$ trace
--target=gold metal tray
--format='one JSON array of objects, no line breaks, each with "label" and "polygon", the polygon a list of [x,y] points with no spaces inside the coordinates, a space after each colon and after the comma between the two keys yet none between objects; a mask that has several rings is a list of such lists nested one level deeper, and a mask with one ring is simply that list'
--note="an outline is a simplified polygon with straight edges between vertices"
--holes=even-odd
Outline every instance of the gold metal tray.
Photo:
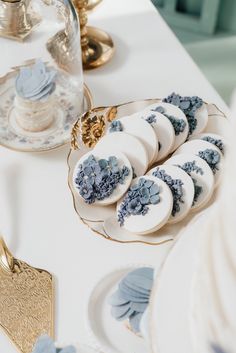
[{"label": "gold metal tray", "polygon": [[[115,206],[103,206],[87,205],[78,195],[73,185],[73,173],[76,162],[86,153],[92,149],[100,138],[104,135],[111,121],[120,117],[130,115],[135,113],[154,103],[160,102],[162,99],[149,99],[113,106],[93,108],[82,115],[74,125],[71,135],[71,147],[67,161],[69,170],[68,173],[68,184],[72,194],[74,208],[79,217],[96,235],[100,235],[109,240],[122,243],[135,243],[135,242],[153,245],[158,245],[172,240],[199,215],[199,212],[191,213],[182,221],[176,224],[165,226],[153,234],[145,235],[138,235],[130,233],[119,227],[118,223],[115,219]],[[209,118],[209,122],[205,131],[224,135],[228,124],[224,114],[213,104],[207,104]],[[204,209],[204,211],[212,204],[217,193],[215,195]]]}]

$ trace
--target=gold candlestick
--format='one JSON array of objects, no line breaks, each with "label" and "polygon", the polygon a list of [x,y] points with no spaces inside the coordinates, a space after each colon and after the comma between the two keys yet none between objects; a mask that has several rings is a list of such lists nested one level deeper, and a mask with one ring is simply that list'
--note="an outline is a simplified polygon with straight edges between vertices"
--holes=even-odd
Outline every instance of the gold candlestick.
[{"label": "gold candlestick", "polygon": [[98,4],[100,4],[102,0],[89,0],[88,3],[87,10],[90,11],[94,9]]},{"label": "gold candlestick", "polygon": [[13,39],[20,40],[24,40],[31,32],[41,21],[40,16],[32,11],[28,11],[29,4],[29,0],[0,0],[0,36]]},{"label": "gold candlestick", "polygon": [[112,40],[110,36],[105,32],[99,29],[92,27],[87,26],[87,14],[88,0],[74,0],[74,4],[79,17],[80,22],[81,40],[82,56],[83,68],[86,70],[93,69],[99,67],[103,65],[110,60],[114,53],[114,45]]}]

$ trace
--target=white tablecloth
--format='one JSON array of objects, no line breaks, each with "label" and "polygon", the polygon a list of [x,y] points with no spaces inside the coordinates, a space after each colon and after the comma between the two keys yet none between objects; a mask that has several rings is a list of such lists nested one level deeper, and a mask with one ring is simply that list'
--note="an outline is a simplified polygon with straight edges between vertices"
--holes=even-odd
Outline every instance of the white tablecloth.
[{"label": "white tablecloth", "polygon": [[[93,234],[85,225],[81,224],[73,208],[71,195],[67,185],[67,170],[66,159],[69,147],[67,146],[59,150],[42,154],[18,153],[1,147],[0,178],[0,221],[2,233],[15,256],[37,267],[47,269],[56,275],[56,337],[61,342],[76,341],[86,342],[90,339],[85,324],[86,312],[86,303],[88,294],[96,283],[104,274],[117,267],[136,262],[141,263],[152,264],[158,267],[162,262],[170,248],[171,244],[162,245],[158,247],[138,244],[123,245],[106,240]],[[89,23],[107,30],[113,38],[116,50],[113,60],[102,68],[86,73],[85,80],[93,94],[95,105],[109,105],[139,99],[164,96],[173,91],[183,94],[198,94],[207,101],[216,103],[223,111],[227,109],[223,101],[205,78],[160,16],[149,0],[104,0],[89,17]],[[0,351],[6,353],[16,352],[7,339],[0,334]]]}]

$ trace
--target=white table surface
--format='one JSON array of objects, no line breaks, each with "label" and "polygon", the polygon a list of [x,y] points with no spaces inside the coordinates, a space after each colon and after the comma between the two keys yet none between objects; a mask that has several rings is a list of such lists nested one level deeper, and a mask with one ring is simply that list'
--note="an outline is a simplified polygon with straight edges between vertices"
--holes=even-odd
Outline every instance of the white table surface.
[{"label": "white table surface", "polygon": [[[81,224],[73,208],[71,195],[67,185],[67,170],[66,159],[69,147],[67,146],[59,150],[42,154],[20,153],[1,148],[0,177],[0,211],[1,230],[9,247],[15,256],[37,267],[44,268],[54,273],[57,280],[56,289],[56,337],[61,342],[89,342],[90,338],[85,325],[87,295],[99,279],[106,273],[115,268],[132,263],[145,263],[160,266],[172,244],[162,245],[158,247],[138,244],[117,244],[94,235],[85,225]],[[104,0],[89,17],[89,23],[107,30],[113,38],[116,50],[113,60],[102,68],[86,73],[85,80],[93,94],[95,105],[109,105],[139,99],[164,96],[174,91],[184,94],[197,94],[207,101],[216,103],[223,111],[228,110],[223,101],[205,78],[160,16],[149,0]],[[6,337],[0,334],[1,352],[8,353],[16,352]]]}]

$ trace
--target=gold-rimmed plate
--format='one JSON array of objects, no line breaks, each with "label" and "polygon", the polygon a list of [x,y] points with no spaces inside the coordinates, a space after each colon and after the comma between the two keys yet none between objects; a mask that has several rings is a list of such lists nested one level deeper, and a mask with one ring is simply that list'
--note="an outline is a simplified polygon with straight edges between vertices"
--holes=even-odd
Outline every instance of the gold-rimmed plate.
[{"label": "gold-rimmed plate", "polygon": [[[55,108],[57,111],[53,122],[51,126],[43,131],[37,132],[29,132],[22,129],[16,122],[14,111],[14,103],[15,93],[14,82],[19,69],[18,67],[17,67],[3,77],[0,78],[0,145],[16,151],[27,152],[43,152],[58,148],[70,142],[71,129],[78,118],[77,109],[77,93],[72,93],[69,81],[67,77],[67,73],[61,70],[58,71],[56,92],[58,104]],[[83,112],[92,108],[92,99],[91,94],[87,86],[84,84],[84,92],[80,94],[84,94]]]},{"label": "gold-rimmed plate", "polygon": [[[87,205],[78,195],[73,183],[73,174],[75,166],[79,159],[86,153],[92,150],[98,141],[106,132],[112,120],[116,119],[136,113],[150,105],[161,101],[161,99],[147,99],[113,106],[103,107],[97,107],[90,110],[83,114],[74,125],[71,136],[71,148],[67,159],[69,171],[68,172],[68,184],[72,194],[74,208],[79,217],[96,235],[100,235],[109,240],[122,243],[135,243],[135,242],[153,245],[159,245],[172,240],[187,226],[194,220],[198,213],[191,213],[182,221],[176,224],[171,225],[167,225],[154,233],[146,235],[139,235],[130,233],[120,227],[116,219],[115,205],[109,206]],[[213,104],[207,104],[208,114],[210,118],[210,122],[212,125],[212,119],[215,119],[214,132],[224,136],[228,123],[224,114]],[[206,209],[213,203],[213,197],[206,208]],[[210,132],[207,126],[206,131]]]}]

